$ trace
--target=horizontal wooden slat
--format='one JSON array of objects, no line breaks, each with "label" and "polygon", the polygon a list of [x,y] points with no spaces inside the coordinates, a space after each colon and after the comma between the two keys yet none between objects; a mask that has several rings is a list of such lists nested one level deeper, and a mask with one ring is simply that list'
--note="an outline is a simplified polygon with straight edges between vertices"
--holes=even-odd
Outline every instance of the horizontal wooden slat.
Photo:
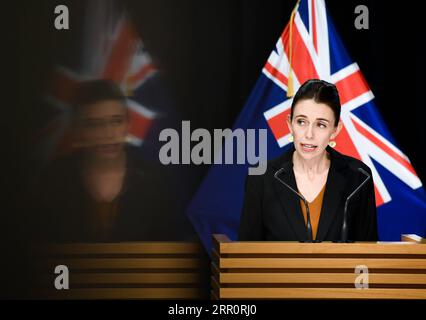
[{"label": "horizontal wooden slat", "polygon": [[122,254],[197,254],[202,252],[202,248],[200,244],[193,242],[121,242],[119,243],[84,243],[62,244],[53,244],[39,245],[34,248],[34,252],[47,255],[52,254]]},{"label": "horizontal wooden slat", "polygon": [[[324,283],[353,284],[358,275],[354,273],[286,273],[220,273],[219,278],[219,283],[224,284],[278,284],[282,283],[289,284],[300,284],[304,283],[313,284]],[[426,274],[379,274],[369,273],[368,278],[369,284],[426,284]]]},{"label": "horizontal wooden slat", "polygon": [[369,268],[388,269],[426,269],[426,259],[349,259],[351,258],[343,259],[334,258],[326,259],[319,259],[303,258],[304,259],[291,258],[221,258],[219,267],[222,268],[312,268],[316,269],[327,268],[354,268],[359,265],[365,265]]},{"label": "horizontal wooden slat", "polygon": [[104,258],[94,259],[90,258],[84,259],[67,259],[47,260],[40,263],[46,267],[50,267],[60,265],[66,265],[72,274],[72,269],[136,269],[159,268],[188,269],[194,269],[198,268],[202,265],[200,259],[184,258],[126,258],[120,259]]},{"label": "horizontal wooden slat", "polygon": [[329,242],[319,243],[280,242],[279,242],[233,242],[229,243],[220,243],[220,254],[308,254],[363,254],[367,255],[372,254],[391,254],[395,255],[416,254],[426,255],[426,245],[407,242],[363,243],[333,243]]},{"label": "horizontal wooden slat", "polygon": [[73,289],[58,291],[50,291],[42,292],[41,296],[51,299],[199,299],[203,298],[200,290],[196,288],[86,288],[82,289]]},{"label": "horizontal wooden slat", "polygon": [[75,273],[70,276],[70,281],[71,285],[90,284],[165,284],[196,284],[200,282],[200,275],[196,273]]},{"label": "horizontal wooden slat", "polygon": [[324,288],[220,288],[220,299],[278,299],[282,298],[291,299],[426,299],[426,289],[381,289],[371,288],[367,289],[345,288],[334,288],[330,289]]}]

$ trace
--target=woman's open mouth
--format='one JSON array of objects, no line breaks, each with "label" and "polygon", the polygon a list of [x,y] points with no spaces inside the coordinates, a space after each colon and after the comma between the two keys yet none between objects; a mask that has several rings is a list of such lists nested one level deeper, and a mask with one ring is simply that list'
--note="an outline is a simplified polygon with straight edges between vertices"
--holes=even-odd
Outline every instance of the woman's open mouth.
[{"label": "woman's open mouth", "polygon": [[301,143],[302,151],[307,152],[311,152],[316,151],[314,150],[318,147],[316,145],[310,144],[305,144]]}]

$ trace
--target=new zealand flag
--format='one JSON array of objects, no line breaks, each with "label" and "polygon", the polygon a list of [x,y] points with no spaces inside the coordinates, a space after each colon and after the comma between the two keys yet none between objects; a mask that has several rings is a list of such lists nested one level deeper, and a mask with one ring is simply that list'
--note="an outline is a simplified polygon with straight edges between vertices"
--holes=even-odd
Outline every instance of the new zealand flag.
[{"label": "new zealand flag", "polygon": [[[371,168],[375,185],[375,193],[378,212],[379,239],[384,241],[399,240],[402,233],[414,233],[424,237],[426,233],[426,194],[421,182],[409,160],[396,145],[376,107],[373,94],[356,63],[352,61],[344,47],[334,27],[323,0],[300,0],[291,14],[290,20],[270,55],[254,88],[233,128],[243,128],[268,129],[268,158],[273,159],[289,149],[289,130],[285,122],[292,103],[291,95],[308,79],[319,78],[335,84],[338,89],[342,106],[341,117],[344,126],[336,140],[338,151],[361,160]],[[208,173],[187,209],[187,213],[210,253],[212,233],[224,233],[235,241],[238,229],[243,200],[245,178],[247,174],[247,165],[213,165]]]}]

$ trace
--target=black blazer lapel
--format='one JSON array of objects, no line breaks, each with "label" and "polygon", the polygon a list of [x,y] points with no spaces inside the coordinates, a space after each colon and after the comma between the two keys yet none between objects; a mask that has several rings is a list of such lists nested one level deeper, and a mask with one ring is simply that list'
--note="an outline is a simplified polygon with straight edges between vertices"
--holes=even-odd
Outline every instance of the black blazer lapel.
[{"label": "black blazer lapel", "polygon": [[[307,231],[300,204],[300,200],[297,195],[296,195],[278,180],[274,178],[274,187],[281,204],[284,213],[287,217],[299,241],[306,240],[308,239]],[[274,173],[283,168],[285,169],[280,173],[278,177],[287,184],[297,191],[297,186],[293,170],[292,156],[293,152],[289,151],[288,153],[289,157],[284,158],[284,163],[280,166],[275,166]]]},{"label": "black blazer lapel", "polygon": [[316,240],[323,241],[325,238],[330,227],[336,216],[339,204],[344,198],[344,191],[347,181],[346,177],[342,173],[342,168],[345,164],[340,158],[338,154],[331,148],[327,147],[327,151],[330,153],[331,161],[330,167],[327,179],[325,192],[324,194],[319,223],[317,233]]}]

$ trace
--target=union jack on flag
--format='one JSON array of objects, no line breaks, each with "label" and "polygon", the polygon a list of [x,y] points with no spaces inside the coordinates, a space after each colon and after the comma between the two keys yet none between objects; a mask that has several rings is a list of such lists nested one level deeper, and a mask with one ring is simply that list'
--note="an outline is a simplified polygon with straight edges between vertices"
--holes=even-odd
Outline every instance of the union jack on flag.
[{"label": "union jack on flag", "polygon": [[[374,102],[374,96],[362,74],[358,65],[350,59],[334,27],[323,0],[301,0],[297,4],[287,25],[265,64],[259,79],[236,123],[234,128],[268,128],[268,158],[275,158],[287,150],[289,146],[288,137],[290,133],[285,123],[290,110],[292,99],[287,97],[290,85],[295,92],[307,79],[322,79],[335,84],[339,92],[342,107],[341,114],[343,128],[336,140],[338,151],[361,160],[371,168],[375,185],[375,193],[378,210],[379,238],[383,240],[400,240],[401,233],[415,233],[422,236],[426,236],[426,195],[420,180],[406,155],[397,147],[378,112]],[[223,166],[213,165],[188,208],[188,214],[206,246],[210,249],[212,233],[224,233],[235,239],[237,233],[244,192],[244,181],[247,171],[247,166]],[[288,85],[291,73],[292,84]]]}]

